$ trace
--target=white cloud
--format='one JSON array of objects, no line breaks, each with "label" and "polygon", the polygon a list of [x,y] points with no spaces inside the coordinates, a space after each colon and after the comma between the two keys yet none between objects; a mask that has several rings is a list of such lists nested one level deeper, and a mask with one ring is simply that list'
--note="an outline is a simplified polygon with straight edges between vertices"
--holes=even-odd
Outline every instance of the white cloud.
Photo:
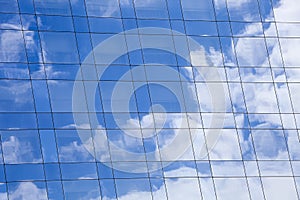
[{"label": "white cloud", "polygon": [[[14,30],[4,30],[0,31],[0,61],[5,62],[17,62],[21,61],[22,62],[26,61],[24,40],[25,39],[29,41],[33,41],[33,31],[27,31],[22,33],[21,31],[15,31],[21,29],[21,26],[17,24],[19,23],[17,18],[12,18],[5,23],[1,23],[0,26],[3,29],[16,29]],[[30,21],[26,22],[24,22],[23,26],[24,30],[27,30],[29,26]],[[31,44],[29,43],[29,48]],[[24,37],[23,39],[23,35],[24,33]]]},{"label": "white cloud", "polygon": [[253,131],[253,133],[254,145],[256,150],[257,158],[261,160],[277,160],[281,159],[286,160],[288,159],[288,155],[286,146],[284,141],[285,139],[282,132],[280,130],[278,131],[273,131],[267,130],[261,131],[257,130],[259,131]]},{"label": "white cloud", "polygon": [[[229,4],[231,8],[238,9],[243,5],[249,2],[251,0],[227,0],[227,2],[228,6]],[[225,2],[226,0],[214,0],[215,6],[218,9],[225,8],[226,6]]]},{"label": "white cloud", "polygon": [[226,129],[222,129],[221,132],[220,136],[215,145],[211,150],[209,153],[210,159],[213,160],[240,160],[241,158],[241,152],[239,147],[237,134],[234,130]]},{"label": "white cloud", "polygon": [[[91,156],[83,144],[76,141],[73,141],[67,145],[61,146],[59,149],[60,155],[60,159],[63,161],[76,161],[80,160],[81,161],[85,161],[92,160],[91,157]],[[91,148],[94,148],[92,147],[94,146],[90,145]],[[93,152],[93,149],[90,151]]]},{"label": "white cloud", "polygon": [[[166,178],[164,182],[159,186],[155,185],[152,186],[152,193],[148,191],[128,190],[126,194],[119,195],[117,199],[124,200],[129,200],[133,199],[148,200],[151,196],[155,199],[167,199],[171,200],[184,199],[193,199],[197,200],[201,199],[201,192],[205,199],[209,197],[213,199],[215,198],[214,193],[213,183],[210,178],[200,178],[200,186],[195,175],[195,169],[186,167],[182,167],[177,169],[166,172],[169,177],[174,176],[189,176],[195,178]],[[250,178],[246,179],[244,178],[215,178],[214,183],[216,187],[216,194],[223,199],[232,199],[232,195],[234,194],[235,198],[242,199],[250,199],[247,187],[247,180],[249,184],[251,196],[262,197],[263,195],[261,188],[261,183],[258,179]],[[287,177],[275,177],[271,178],[267,177],[268,178],[262,178],[263,188],[268,198],[273,199],[281,199],[287,195],[290,199],[296,199],[296,192],[294,185],[293,178]],[[276,174],[281,169],[271,168],[270,167],[271,173]],[[104,197],[103,200],[113,200],[108,197]],[[275,195],[274,190],[278,191],[279,193]],[[233,173],[235,173],[234,170],[230,169]],[[222,168],[222,164],[218,167]],[[235,169],[235,165],[231,166]]]},{"label": "white cloud", "polygon": [[24,59],[25,55],[24,48],[24,42],[23,37],[20,31],[8,30],[4,30],[6,31],[2,31],[0,35],[0,61],[5,62],[12,62],[25,61],[20,59]]},{"label": "white cloud", "polygon": [[32,162],[37,163],[42,161],[42,159],[37,157],[38,156],[32,153],[35,152],[39,155],[37,151],[37,149],[33,149],[32,144],[28,141],[21,140],[18,138],[14,136],[10,136],[8,139],[2,142],[3,153],[4,159],[6,163],[17,163]]},{"label": "white cloud", "polygon": [[[29,81],[13,81],[9,80],[11,81],[5,81],[5,84],[0,85],[0,90],[7,96],[3,98],[15,104],[15,108],[26,105],[26,103],[32,103],[33,99],[32,100],[31,90],[31,86]],[[33,105],[29,105],[28,108],[32,108]]]},{"label": "white cloud", "polygon": [[10,192],[9,194],[9,198],[12,200],[16,200],[20,199],[25,200],[31,200],[35,199],[46,200],[47,198],[46,189],[44,188],[38,188],[34,183],[30,182],[21,182],[15,190]]},{"label": "white cloud", "polygon": [[266,197],[268,199],[276,200],[287,199],[298,199],[296,189],[295,191],[294,181],[292,177],[279,177],[281,178],[276,177],[272,177],[270,178],[263,178],[262,180]]},{"label": "white cloud", "polygon": [[245,95],[246,101],[246,105],[248,109],[248,112],[253,113],[278,113],[278,107],[276,99],[276,97],[274,89],[273,84],[263,83],[265,84],[259,84],[255,83],[255,84],[250,83],[252,84],[244,83],[246,84],[243,84]]},{"label": "white cloud", "polygon": [[[275,5],[274,10],[275,17],[276,21],[283,22],[299,22],[300,20],[299,12],[300,6],[299,2],[294,0],[281,0],[280,2]],[[289,30],[292,31],[294,30]]]}]

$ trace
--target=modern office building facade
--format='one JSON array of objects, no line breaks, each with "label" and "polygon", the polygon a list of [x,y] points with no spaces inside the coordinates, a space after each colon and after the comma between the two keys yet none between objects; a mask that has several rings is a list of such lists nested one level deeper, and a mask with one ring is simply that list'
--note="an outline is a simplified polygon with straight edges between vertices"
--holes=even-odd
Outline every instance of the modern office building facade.
[{"label": "modern office building facade", "polygon": [[295,0],[0,0],[0,135],[1,139],[0,180],[0,200],[29,199],[104,199],[135,200],[230,199],[253,200],[300,199],[300,146],[299,137],[300,117],[300,14],[300,4]]}]

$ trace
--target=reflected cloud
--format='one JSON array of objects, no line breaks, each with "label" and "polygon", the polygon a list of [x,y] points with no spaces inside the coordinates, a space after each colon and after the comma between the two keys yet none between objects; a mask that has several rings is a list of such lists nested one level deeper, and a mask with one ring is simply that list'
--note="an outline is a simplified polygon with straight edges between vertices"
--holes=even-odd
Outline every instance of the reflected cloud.
[{"label": "reflected cloud", "polygon": [[[37,142],[38,142],[36,137],[34,136],[29,136],[27,135],[31,133],[24,133],[25,136],[21,137],[10,135],[6,139],[3,134],[2,137],[2,144],[4,161],[7,163],[11,164],[28,163],[37,163],[42,162],[42,160],[40,150]],[[4,133],[8,135],[8,132]]]},{"label": "reflected cloud", "polygon": [[31,182],[22,182],[24,183],[19,183],[19,184],[15,190],[9,192],[9,199],[13,200],[22,199],[26,200],[35,199],[47,199],[47,193],[45,188],[41,188],[37,187],[38,186]]},{"label": "reflected cloud", "polygon": [[231,8],[238,9],[244,4],[248,3],[250,0],[214,0],[215,6],[218,9],[226,8],[226,4],[225,2],[227,1],[227,4],[231,6]]},{"label": "reflected cloud", "polygon": [[0,108],[1,111],[16,111],[20,110],[27,111],[33,111],[33,100],[32,95],[31,86],[29,81],[22,81],[12,80],[6,81],[8,80],[2,80],[4,81],[0,81],[0,90],[2,94],[6,94],[1,99],[4,101],[0,104],[2,104]]},{"label": "reflected cloud", "polygon": [[[94,160],[92,159],[90,154],[86,149],[86,147],[88,146],[84,145],[78,141],[75,140],[65,145],[61,145],[59,148],[59,152],[60,158],[62,161],[72,162],[85,161],[90,161]],[[93,146],[89,145],[89,148],[93,148]]]},{"label": "reflected cloud", "polygon": [[25,60],[25,55],[24,42],[22,34],[20,31],[6,30],[1,30],[0,33],[0,61],[5,62],[24,62]]}]

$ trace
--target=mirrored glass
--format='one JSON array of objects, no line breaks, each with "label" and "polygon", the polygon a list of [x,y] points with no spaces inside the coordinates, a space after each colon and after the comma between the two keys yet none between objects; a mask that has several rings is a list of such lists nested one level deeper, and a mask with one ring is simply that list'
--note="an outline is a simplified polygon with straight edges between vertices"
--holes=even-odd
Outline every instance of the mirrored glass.
[{"label": "mirrored glass", "polygon": [[[288,155],[287,148],[284,136],[282,131],[278,130],[253,130],[252,133],[255,148],[257,157],[258,159],[269,160],[288,160]],[[274,148],[265,148],[266,146],[270,146],[270,145]]]},{"label": "mirrored glass", "polygon": [[290,92],[292,103],[294,109],[294,113],[295,112],[299,113],[300,111],[300,104],[298,100],[296,99],[299,99],[299,93],[296,91],[299,91],[300,87],[300,84],[296,83],[290,83],[288,86],[290,90]]},{"label": "mirrored glass", "polygon": [[227,5],[229,13],[230,19],[233,21],[261,21],[260,13],[259,11],[258,2],[256,1],[227,1]]},{"label": "mirrored glass", "polygon": [[250,199],[249,193],[248,190],[247,183],[245,178],[230,178],[224,179],[226,178],[216,178],[214,179],[216,190],[216,192],[218,199],[228,199],[232,198],[232,194],[234,193],[235,197],[242,199]]},{"label": "mirrored glass", "polygon": [[243,87],[245,92],[245,99],[247,108],[249,113],[277,113],[279,112],[277,104],[276,95],[275,93],[273,84],[265,83],[243,83]]},{"label": "mirrored glass", "polygon": [[[94,157],[88,152],[78,135],[76,130],[57,130],[56,133],[57,141],[57,145],[59,156],[60,161],[63,162],[89,162],[94,161]],[[86,131],[86,137],[88,138],[92,137],[89,131]],[[88,145],[90,144],[85,144]]]},{"label": "mirrored glass", "polygon": [[0,39],[1,37],[0,44],[0,62],[26,62],[26,57],[24,45],[24,38],[21,31],[7,30],[0,30]]},{"label": "mirrored glass", "polygon": [[[211,160],[240,160],[242,159],[241,155],[241,151],[239,145],[236,130],[234,129],[225,129],[221,130],[215,129],[209,130],[205,129],[206,135],[206,141],[208,137],[209,139],[209,131],[220,131],[220,133],[221,133],[219,138],[212,149],[208,149],[210,150],[209,155]],[[215,134],[217,133],[211,132]]]},{"label": "mirrored glass", "polygon": [[165,0],[148,1],[138,0],[134,0],[134,3],[136,12],[136,16],[139,18],[152,18],[161,19],[168,18],[168,12],[167,5]]},{"label": "mirrored glass", "polygon": [[23,164],[19,165],[6,165],[6,170],[7,180],[8,182],[17,181],[39,180],[43,180],[45,179],[43,171],[43,166],[40,164]]},{"label": "mirrored glass", "polygon": [[7,184],[8,186],[8,195],[10,199],[25,198],[26,198],[29,196],[33,198],[34,199],[47,199],[47,192],[45,182],[31,182],[27,181],[29,182],[14,182]]},{"label": "mirrored glass", "polygon": [[186,34],[190,35],[205,36],[216,36],[218,35],[217,30],[216,24],[215,22],[199,21],[187,21],[185,22],[186,30]]},{"label": "mirrored glass", "polygon": [[63,181],[64,195],[66,199],[97,199],[101,198],[99,184],[97,180],[80,180],[76,181]]},{"label": "mirrored glass", "polygon": [[[198,200],[203,198],[201,196],[199,184],[197,179],[193,178],[183,178],[177,179],[173,178],[175,179],[166,179],[165,182],[167,191],[167,195],[169,199],[184,198],[188,197],[193,200]],[[179,185],[182,187],[177,187],[177,185]]]},{"label": "mirrored glass", "polygon": [[13,164],[26,163],[38,163],[42,162],[41,148],[40,145],[39,133],[35,130],[25,130],[21,131],[5,131],[1,132],[2,140],[3,155],[5,163]]},{"label": "mirrored glass", "polygon": [[16,14],[2,14],[0,17],[0,29],[11,29],[20,30],[21,26],[20,17]]},{"label": "mirrored glass", "polygon": [[120,10],[118,2],[118,0],[104,0],[100,2],[101,1],[93,0],[87,0],[85,1],[86,5],[87,14],[88,16],[105,17],[120,17]]},{"label": "mirrored glass", "polygon": [[70,4],[69,0],[59,0],[61,1],[53,0],[46,1],[40,0],[34,0],[35,10],[37,14],[41,14],[58,15],[70,15],[71,13]]},{"label": "mirrored glass", "polygon": [[33,113],[0,113],[0,129],[9,130],[29,129],[36,129],[37,127],[36,115]]},{"label": "mirrored glass", "polygon": [[0,63],[0,78],[7,79],[29,79],[29,74],[28,65],[23,64],[5,63]]},{"label": "mirrored glass", "polygon": [[298,47],[300,44],[300,39],[298,38],[281,38],[279,39],[280,43],[282,49],[281,50],[283,60],[286,67],[298,67],[300,63],[300,62],[297,58],[296,60],[296,56],[292,56],[294,55],[293,51],[294,47]]},{"label": "mirrored glass", "polygon": [[260,178],[252,177],[247,177],[247,182],[251,198],[259,200],[261,200],[265,199],[264,194],[263,187],[262,189],[262,184]]},{"label": "mirrored glass", "polygon": [[[295,199],[297,199],[297,194],[295,186],[295,183],[292,177],[265,177],[267,178],[262,178],[262,180],[264,191],[266,198],[273,199],[278,199],[282,198],[283,193],[284,194],[284,198]],[[280,190],[278,190],[278,187],[280,187]]]},{"label": "mirrored glass", "polygon": [[254,23],[236,22],[231,22],[232,34],[234,36],[239,36],[243,37],[250,36],[256,37],[263,36],[263,30],[262,23]]},{"label": "mirrored glass", "polygon": [[241,176],[245,176],[244,170],[244,166],[242,162],[240,161],[236,161],[232,162],[228,161],[223,162],[221,161],[215,161],[211,162],[212,173],[214,177],[230,177]]},{"label": "mirrored glass", "polygon": [[184,0],[186,1],[181,1],[183,15],[185,20],[215,20],[213,4],[212,5],[212,1],[208,0],[201,1],[193,0]]},{"label": "mirrored glass", "polygon": [[48,189],[47,195],[49,199],[63,199],[64,197],[63,192],[62,185],[61,181],[50,181],[48,182],[47,183],[47,191]]},{"label": "mirrored glass", "polygon": [[41,32],[40,34],[43,54],[44,62],[49,63],[78,63],[78,53],[76,44],[75,35],[74,33],[60,32]]},{"label": "mirrored glass", "polygon": [[13,12],[14,13],[18,13],[18,4],[17,0],[13,0],[9,2],[5,0],[1,0],[0,2],[1,6],[0,11],[6,13],[6,12],[9,13]]},{"label": "mirrored glass", "polygon": [[44,164],[44,168],[45,172],[46,180],[59,180],[61,177],[60,171],[60,167],[58,163],[57,164],[51,163],[47,164]]},{"label": "mirrored glass", "polygon": [[56,162],[58,161],[58,157],[56,140],[56,136],[54,131],[52,130],[41,130],[39,131],[40,135],[40,139],[42,148],[43,159],[45,163],[52,162]]},{"label": "mirrored glass", "polygon": [[263,66],[268,67],[269,65],[268,60],[268,56],[265,43],[264,38],[248,38],[245,37],[241,38],[234,38],[235,48],[237,56],[237,59],[239,66],[243,67],[252,66],[256,66],[258,67]]},{"label": "mirrored glass", "polygon": [[91,17],[88,19],[89,23],[90,30],[91,32],[102,33],[118,33],[122,31],[123,30],[122,23],[120,19],[104,18],[97,18]]},{"label": "mirrored glass", "polygon": [[[39,30],[46,31],[74,31],[72,20],[72,18],[71,17],[59,16],[47,16],[41,15],[37,18]],[[58,20],[61,23],[57,23]]]},{"label": "mirrored glass", "polygon": [[62,175],[62,179],[68,180],[69,179],[96,179],[98,178],[97,174],[96,167],[95,163],[74,163],[70,164],[61,164],[60,166]]},{"label": "mirrored glass", "polygon": [[293,175],[291,165],[289,162],[281,161],[258,161],[258,164],[261,176],[291,176]]}]

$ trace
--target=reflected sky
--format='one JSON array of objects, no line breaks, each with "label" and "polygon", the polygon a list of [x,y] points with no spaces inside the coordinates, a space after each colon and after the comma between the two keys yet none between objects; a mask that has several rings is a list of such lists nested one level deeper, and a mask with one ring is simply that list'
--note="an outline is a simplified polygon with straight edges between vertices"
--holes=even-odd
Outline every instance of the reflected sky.
[{"label": "reflected sky", "polygon": [[[159,199],[232,199],[232,193],[239,199],[300,199],[300,146],[299,139],[300,115],[299,90],[300,68],[297,48],[300,44],[300,26],[299,3],[294,0],[166,0],[37,0],[31,1],[11,0],[9,4],[4,0],[0,0],[0,133],[1,140],[0,179],[0,199],[101,199],[106,200]],[[119,41],[100,51],[96,49],[113,37],[119,37]],[[149,27],[164,28],[163,32],[150,31]],[[73,90],[77,87],[83,92],[76,96]],[[74,99],[78,97],[80,103],[74,107]],[[117,51],[122,53],[115,57]]]}]

